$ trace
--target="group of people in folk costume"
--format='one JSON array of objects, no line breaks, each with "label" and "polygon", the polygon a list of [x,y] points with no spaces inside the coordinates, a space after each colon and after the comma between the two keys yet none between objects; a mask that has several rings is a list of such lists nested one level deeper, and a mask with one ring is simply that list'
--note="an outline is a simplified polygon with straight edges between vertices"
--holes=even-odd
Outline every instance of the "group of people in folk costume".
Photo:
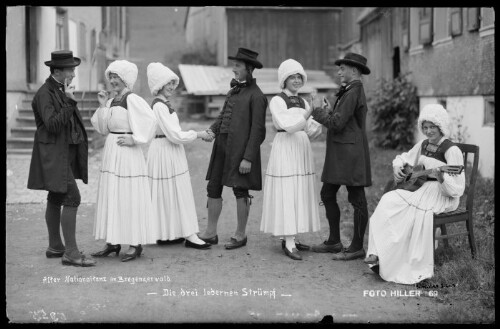
[{"label": "group of people in folk costume", "polygon": [[[100,168],[93,233],[95,238],[106,242],[104,248],[91,255],[98,258],[120,253],[122,243],[130,247],[121,257],[124,262],[140,257],[146,244],[170,244],[182,242],[189,248],[207,249],[218,243],[217,223],[222,210],[222,191],[224,186],[231,187],[236,200],[237,222],[235,233],[223,247],[229,250],[247,245],[246,229],[251,203],[250,189],[264,193],[260,230],[282,239],[281,244],[284,254],[294,260],[302,260],[302,251],[331,253],[334,261],[362,259],[384,280],[411,285],[433,275],[432,214],[456,210],[466,182],[463,173],[446,172],[440,168],[446,165],[463,166],[462,152],[449,139],[449,119],[447,111],[441,105],[431,104],[423,107],[417,125],[426,138],[393,160],[394,182],[401,182],[407,177],[402,167],[420,165],[432,170],[422,187],[414,191],[398,189],[385,193],[369,219],[364,188],[372,185],[369,150],[366,132],[367,107],[361,76],[370,73],[366,58],[356,53],[349,53],[335,62],[342,85],[333,106],[324,98],[312,97],[308,101],[298,94],[307,81],[307,75],[301,64],[293,59],[284,60],[279,67],[277,81],[281,92],[268,101],[253,77],[253,70],[263,68],[256,51],[240,47],[235,56],[230,56],[234,75],[223,108],[214,123],[204,131],[182,130],[175,110],[168,100],[179,84],[179,78],[172,70],[160,63],[150,63],[147,68],[148,85],[154,100],[150,104],[132,91],[138,75],[137,65],[125,60],[115,60],[104,72],[115,96],[104,90],[98,93],[99,106],[90,121],[98,133],[107,135]],[[88,182],[88,140],[71,83],[80,60],[69,51],[54,51],[46,63],[52,73],[35,95],[32,105],[37,125],[27,188],[48,190],[46,218],[49,240],[46,258],[61,257],[64,265],[95,266],[97,261],[79,252],[75,238],[76,216],[81,197],[75,179]],[[194,142],[198,138],[213,144],[207,175],[208,219],[205,231],[200,232],[187,160],[183,144]],[[318,190],[313,156],[310,141],[321,134],[323,127],[327,129],[326,150],[320,195],[329,225],[329,237],[324,242],[310,246],[298,241],[297,234],[320,231]],[[340,210],[335,196],[342,185],[346,186],[349,201],[353,208],[353,237],[349,246],[343,247],[340,236]],[[275,134],[262,188],[262,176],[260,146],[266,137],[266,108],[271,112]],[[363,244],[367,223],[370,222],[367,253]],[[150,144],[145,159],[141,145]],[[64,243],[59,235],[62,227]]]}]

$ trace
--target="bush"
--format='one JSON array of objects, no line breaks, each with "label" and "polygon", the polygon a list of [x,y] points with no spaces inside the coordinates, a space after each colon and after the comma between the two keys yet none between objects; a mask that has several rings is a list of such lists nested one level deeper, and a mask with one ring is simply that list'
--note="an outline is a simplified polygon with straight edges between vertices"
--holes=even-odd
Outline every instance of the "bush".
[{"label": "bush", "polygon": [[395,149],[407,149],[414,145],[414,130],[418,117],[419,113],[417,91],[416,87],[412,84],[408,73],[400,76],[393,80],[381,80],[379,87],[369,100],[369,104],[374,114],[374,119],[373,130],[376,134],[375,142],[377,146]]}]

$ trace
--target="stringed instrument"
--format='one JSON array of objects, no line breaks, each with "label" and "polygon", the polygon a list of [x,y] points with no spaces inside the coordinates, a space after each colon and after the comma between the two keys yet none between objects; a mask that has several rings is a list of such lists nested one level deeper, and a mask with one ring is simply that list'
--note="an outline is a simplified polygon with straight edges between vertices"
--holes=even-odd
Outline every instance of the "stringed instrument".
[{"label": "stringed instrument", "polygon": [[[402,170],[405,176],[403,180],[398,183],[392,180],[387,184],[385,188],[384,193],[394,190],[398,189],[402,189],[407,190],[412,192],[417,190],[429,179],[428,175],[432,173],[435,168],[426,170],[423,165],[418,165],[414,167],[406,163]],[[464,170],[464,166],[460,165],[446,165],[437,168],[442,172],[458,175]]]}]

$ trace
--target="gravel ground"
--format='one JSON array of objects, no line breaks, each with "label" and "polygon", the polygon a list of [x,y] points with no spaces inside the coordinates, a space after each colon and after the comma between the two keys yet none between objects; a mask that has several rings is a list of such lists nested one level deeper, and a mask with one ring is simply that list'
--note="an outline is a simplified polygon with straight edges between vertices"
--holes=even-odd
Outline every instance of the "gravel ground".
[{"label": "gravel ground", "polygon": [[[333,262],[330,254],[303,252],[304,261],[294,261],[284,255],[279,239],[259,231],[263,192],[251,192],[254,196],[247,230],[248,246],[234,250],[224,250],[223,245],[236,229],[236,208],[231,189],[226,188],[223,193],[224,205],[219,224],[219,243],[208,250],[197,250],[178,245],[165,246],[145,245],[143,256],[132,262],[122,263],[118,257],[97,259],[97,267],[83,268],[63,266],[59,259],[46,259],[44,253],[48,243],[44,218],[46,191],[30,191],[26,187],[30,156],[8,156],[7,160],[6,253],[6,284],[7,318],[14,323],[92,322],[172,322],[176,323],[223,322],[252,323],[275,322],[300,323],[321,321],[325,316],[332,316],[334,322],[376,323],[381,322],[412,323],[417,322],[439,322],[439,310],[445,307],[429,296],[429,290],[385,282],[368,269],[362,261]],[[88,254],[102,248],[104,241],[94,240],[92,233],[94,205],[101,150],[95,150],[89,158],[89,185],[78,183],[82,197],[77,224],[77,240],[80,250]],[[212,145],[199,140],[185,146],[201,230],[206,227],[206,185],[205,176]],[[321,231],[300,235],[301,242],[309,244],[320,243],[328,237],[328,225],[321,206]],[[321,172],[324,154],[324,141],[312,143],[318,175]],[[262,147],[262,164],[266,167],[274,134],[268,128],[268,135]],[[343,243],[348,244],[346,230],[352,229],[351,218],[343,222]],[[203,129],[209,124],[192,122],[184,125],[185,129]],[[342,191],[340,198],[346,198]]]}]

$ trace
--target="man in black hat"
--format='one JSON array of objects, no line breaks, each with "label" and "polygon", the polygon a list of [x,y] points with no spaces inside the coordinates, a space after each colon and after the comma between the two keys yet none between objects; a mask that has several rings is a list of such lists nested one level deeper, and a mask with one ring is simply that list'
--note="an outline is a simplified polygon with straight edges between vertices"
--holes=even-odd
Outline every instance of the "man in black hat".
[{"label": "man in black hat", "polygon": [[[37,129],[35,134],[27,188],[31,189],[48,191],[47,204],[45,217],[49,236],[49,246],[46,252],[46,258],[62,257],[62,265],[84,266],[95,266],[95,261],[80,253],[77,246],[75,233],[76,229],[76,216],[81,197],[75,179],[81,179],[86,185],[88,181],[88,141],[82,118],[77,107],[77,102],[74,95],[74,87],[70,85],[75,75],[75,67],[80,64],[80,59],[73,56],[73,52],[66,50],[52,52],[50,61],[44,63],[50,67],[50,75],[34,96],[32,103]],[[60,226],[62,228],[65,244],[61,241]]]},{"label": "man in black hat", "polygon": [[[364,187],[371,186],[371,172],[369,151],[366,133],[366,117],[368,108],[360,75],[370,73],[366,58],[356,53],[347,53],[343,59],[338,60],[334,63],[340,67],[338,72],[342,85],[337,95],[333,110],[324,97],[322,102],[317,99],[312,100],[314,109],[312,113],[313,118],[327,127],[327,144],[325,160],[322,176],[323,186],[321,190],[321,198],[325,206],[330,229],[328,240],[311,248],[314,252],[329,252],[334,253],[333,260],[349,260],[366,257],[363,247],[364,234],[368,220],[368,213]],[[340,239],[340,210],[336,200],[336,195],[341,185],[345,185],[348,192],[348,200],[354,208],[354,229],[353,236],[350,246],[344,249]]]},{"label": "man in black hat", "polygon": [[265,112],[268,102],[252,75],[253,70],[262,68],[262,64],[257,60],[258,53],[244,48],[239,48],[237,55],[228,57],[233,61],[233,72],[235,77],[230,84],[231,88],[228,93],[222,110],[219,116],[206,132],[204,140],[209,141],[215,138],[209,166],[206,178],[209,181],[207,185],[208,199],[208,222],[206,230],[199,238],[210,244],[218,244],[217,222],[222,209],[222,200],[221,196],[224,185],[233,188],[237,206],[237,227],[235,235],[225,246],[226,249],[235,249],[246,245],[247,237],[245,233],[250,207],[250,197],[248,190],[262,190],[262,182],[260,147],[264,140],[266,132],[265,123],[266,116]]}]

